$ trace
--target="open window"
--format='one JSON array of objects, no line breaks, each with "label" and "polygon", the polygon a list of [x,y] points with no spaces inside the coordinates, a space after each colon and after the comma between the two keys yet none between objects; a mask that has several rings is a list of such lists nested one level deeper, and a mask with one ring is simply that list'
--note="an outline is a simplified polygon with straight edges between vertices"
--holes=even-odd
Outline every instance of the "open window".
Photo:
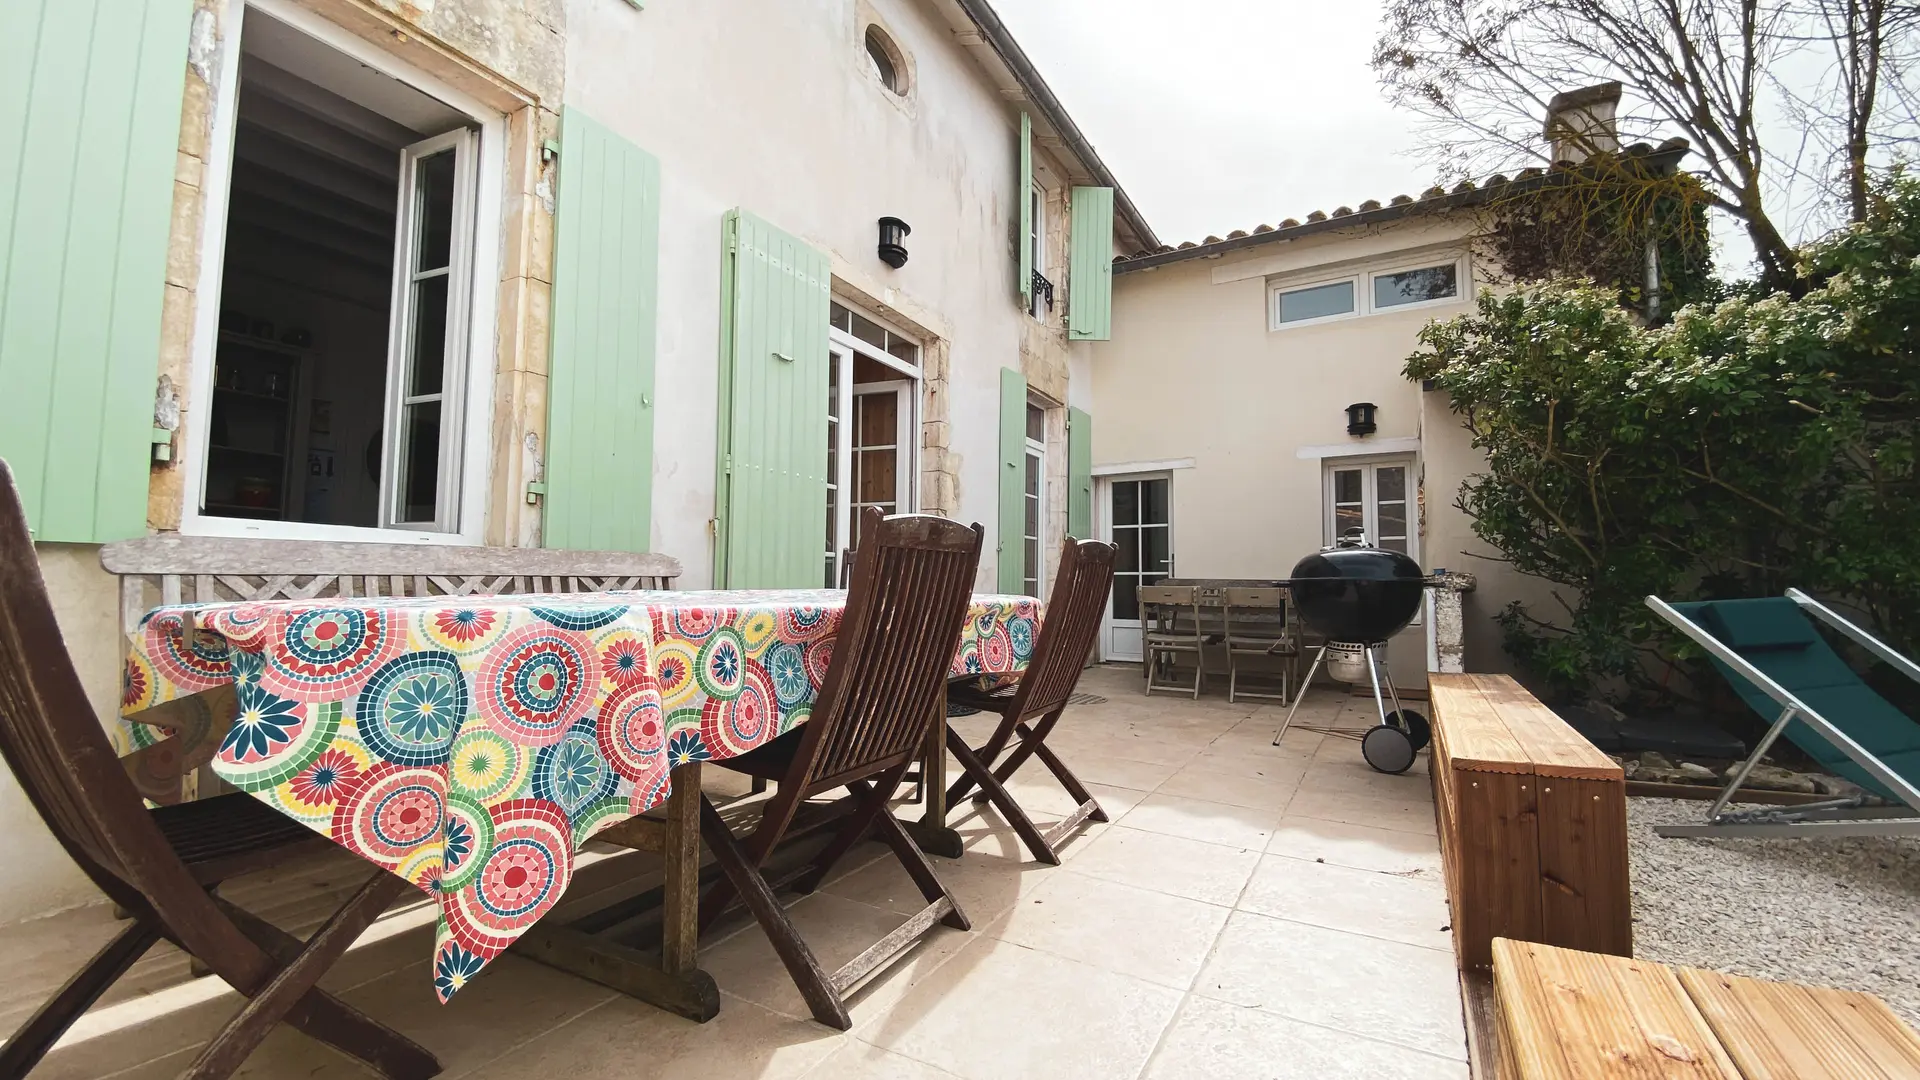
[{"label": "open window", "polygon": [[1036,319],[1045,322],[1054,304],[1054,287],[1049,277],[1046,256],[1046,198],[1044,188],[1035,182],[1027,195],[1030,201],[1029,234],[1023,240],[1029,247],[1033,274],[1029,314]]},{"label": "open window", "polygon": [[410,146],[401,151],[399,217],[403,227],[396,257],[386,428],[395,435],[385,441],[382,474],[394,481],[383,486],[385,506],[382,524],[445,530],[457,519],[459,406],[466,379],[460,363],[447,364],[449,350],[464,341],[470,284],[476,137],[464,127]]},{"label": "open window", "polygon": [[479,242],[487,123],[499,120],[370,61],[335,28],[327,32],[312,15],[271,0],[244,4],[235,74],[220,108],[232,123],[232,146],[224,189],[224,230],[211,282],[218,282],[218,327],[193,400],[207,402],[206,422],[190,455],[193,529],[240,534],[348,538],[340,529],[405,530],[416,535],[461,533],[478,518],[467,504],[480,498],[468,445],[485,422],[473,409],[491,353],[475,330],[480,269],[490,246]]}]

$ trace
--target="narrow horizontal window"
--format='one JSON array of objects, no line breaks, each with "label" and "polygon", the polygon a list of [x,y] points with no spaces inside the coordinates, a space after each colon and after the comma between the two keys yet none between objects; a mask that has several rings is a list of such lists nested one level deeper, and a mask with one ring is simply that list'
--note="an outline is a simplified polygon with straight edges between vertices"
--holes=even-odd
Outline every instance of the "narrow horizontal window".
[{"label": "narrow horizontal window", "polygon": [[1353,313],[1356,307],[1355,282],[1348,280],[1277,293],[1276,323],[1283,324],[1326,318]]},{"label": "narrow horizontal window", "polygon": [[1447,264],[1373,276],[1373,305],[1376,310],[1452,298],[1459,294],[1457,263]]}]

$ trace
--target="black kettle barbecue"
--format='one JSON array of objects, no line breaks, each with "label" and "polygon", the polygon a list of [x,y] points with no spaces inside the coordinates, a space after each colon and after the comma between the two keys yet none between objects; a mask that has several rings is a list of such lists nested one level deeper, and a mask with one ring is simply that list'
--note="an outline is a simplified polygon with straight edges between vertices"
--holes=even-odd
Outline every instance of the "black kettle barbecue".
[{"label": "black kettle barbecue", "polygon": [[[1402,707],[1389,672],[1383,672],[1386,641],[1413,620],[1423,604],[1426,576],[1414,559],[1403,553],[1369,545],[1360,529],[1344,534],[1339,543],[1298,561],[1290,577],[1291,594],[1303,626],[1327,638],[1315,657],[1273,745],[1277,746],[1289,727],[1306,689],[1323,663],[1339,681],[1357,682],[1363,677],[1370,679],[1381,722],[1362,737],[1362,756],[1376,771],[1404,773],[1431,736],[1427,718]],[[1386,697],[1392,698],[1393,712],[1387,711]]]}]

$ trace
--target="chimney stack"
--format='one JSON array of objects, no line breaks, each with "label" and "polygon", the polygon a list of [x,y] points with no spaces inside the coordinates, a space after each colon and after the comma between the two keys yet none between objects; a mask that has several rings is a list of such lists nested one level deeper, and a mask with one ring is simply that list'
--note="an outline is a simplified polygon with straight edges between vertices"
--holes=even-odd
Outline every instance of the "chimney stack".
[{"label": "chimney stack", "polygon": [[1595,153],[1616,153],[1620,147],[1616,121],[1616,112],[1622,93],[1622,84],[1616,81],[1557,94],[1549,103],[1543,132],[1550,145],[1550,162],[1580,164]]}]

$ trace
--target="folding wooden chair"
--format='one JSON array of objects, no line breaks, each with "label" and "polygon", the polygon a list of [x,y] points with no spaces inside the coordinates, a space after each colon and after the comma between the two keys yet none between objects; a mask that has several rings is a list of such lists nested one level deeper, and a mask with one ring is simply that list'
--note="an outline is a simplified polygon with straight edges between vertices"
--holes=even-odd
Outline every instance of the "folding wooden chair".
[{"label": "folding wooden chair", "polygon": [[[1229,663],[1229,702],[1236,702],[1242,697],[1277,701],[1283,705],[1288,703],[1294,669],[1300,650],[1295,614],[1287,590],[1279,587],[1227,587],[1223,612],[1225,645]],[[1244,670],[1258,676],[1271,676],[1276,665],[1280,685],[1278,694],[1240,689],[1240,681]],[[1275,657],[1282,661],[1279,665],[1271,664]]]},{"label": "folding wooden chair", "polygon": [[[945,741],[965,772],[947,793],[950,808],[977,783],[983,790],[975,799],[991,801],[1007,818],[1035,858],[1051,865],[1061,861],[1053,845],[1087,820],[1107,821],[1107,816],[1085,787],[1044,743],[1061,716],[1087,662],[1100,628],[1112,583],[1116,548],[1110,543],[1068,540],[1028,668],[1016,682],[983,691],[976,681],[949,689],[949,702],[1001,715],[1001,724],[977,751],[949,723]],[[1043,836],[1003,785],[1032,756],[1036,755],[1079,804],[1073,813]],[[1018,743],[995,770],[1000,755],[1017,736]]]},{"label": "folding wooden chair", "polygon": [[[778,782],[757,829],[743,841],[735,838],[711,802],[702,797],[702,834],[725,874],[701,902],[701,927],[708,928],[736,896],[744,900],[769,937],[817,1020],[844,1031],[851,1026],[843,995],[919,940],[937,922],[965,931],[971,923],[886,806],[906,771],[922,753],[942,710],[943,692],[978,568],[982,531],[936,516],[908,515],[882,519],[878,509],[867,508],[847,604],[824,683],[808,723],[745,755],[709,764]],[[802,801],[842,786],[852,793],[853,810],[828,843],[792,883],[799,892],[812,892],[841,857],[872,830],[893,850],[929,905],[835,973],[827,973],[790,923],[762,869],[790,827]]]},{"label": "folding wooden chair", "polygon": [[1156,585],[1139,587],[1139,603],[1142,610],[1146,690],[1148,695],[1157,690],[1182,690],[1190,689],[1156,678],[1169,672],[1175,659],[1191,653],[1195,669],[1190,695],[1197,700],[1204,688],[1206,635],[1196,587]]},{"label": "folding wooden chair", "polygon": [[170,940],[250,999],[181,1075],[192,1080],[228,1077],[281,1021],[341,1050],[394,1080],[423,1080],[442,1071],[434,1055],[315,987],[317,980],[395,898],[411,888],[404,879],[381,869],[305,943],[212,894],[221,880],[288,861],[331,842],[243,793],[154,811],[146,809],[87,701],[54,617],[10,470],[0,461],[0,750],[38,813],[77,864],[130,918],[128,925],[0,1047],[0,1080],[23,1078],[73,1023],[158,940]]}]

